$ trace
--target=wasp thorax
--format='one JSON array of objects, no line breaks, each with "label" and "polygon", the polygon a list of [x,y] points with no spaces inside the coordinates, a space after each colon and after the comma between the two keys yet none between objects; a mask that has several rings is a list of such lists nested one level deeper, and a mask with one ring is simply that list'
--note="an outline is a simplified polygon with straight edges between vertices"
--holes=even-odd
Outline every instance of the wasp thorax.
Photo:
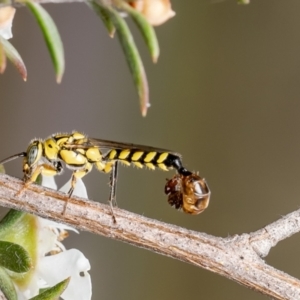
[{"label": "wasp thorax", "polygon": [[44,145],[45,156],[46,156],[48,160],[56,160],[59,152],[60,151],[60,147],[58,143],[54,140],[52,138],[48,138],[50,139],[45,140]]},{"label": "wasp thorax", "polygon": [[165,192],[168,196],[168,203],[173,206],[177,209],[182,209],[184,212],[195,215],[200,213],[208,207],[210,198],[210,191],[206,182],[206,181],[196,174],[192,173],[189,175],[176,174],[172,179],[168,180],[165,186]]}]

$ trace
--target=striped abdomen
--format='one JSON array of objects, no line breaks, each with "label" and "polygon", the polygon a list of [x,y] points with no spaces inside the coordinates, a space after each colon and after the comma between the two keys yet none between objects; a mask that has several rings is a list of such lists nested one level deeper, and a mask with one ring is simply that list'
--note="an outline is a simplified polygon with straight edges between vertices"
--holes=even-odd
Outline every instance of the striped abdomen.
[{"label": "striped abdomen", "polygon": [[159,168],[166,171],[172,168],[176,168],[179,171],[182,167],[181,160],[179,156],[172,153],[166,152],[150,151],[146,151],[135,149],[115,149],[110,151],[104,156],[103,160],[112,161],[117,160],[127,165],[132,164],[140,168],[145,166],[151,169]]}]

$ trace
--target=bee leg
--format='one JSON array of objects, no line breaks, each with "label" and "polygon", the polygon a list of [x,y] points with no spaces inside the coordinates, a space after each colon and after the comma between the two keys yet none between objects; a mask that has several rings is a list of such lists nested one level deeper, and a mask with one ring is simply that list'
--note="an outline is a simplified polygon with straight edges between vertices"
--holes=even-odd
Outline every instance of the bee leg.
[{"label": "bee leg", "polygon": [[116,220],[113,209],[116,205],[117,207],[116,196],[116,187],[117,181],[118,165],[118,161],[116,161],[112,166],[111,172],[110,175],[110,189],[109,202],[112,216],[114,224],[115,223],[117,223]]}]

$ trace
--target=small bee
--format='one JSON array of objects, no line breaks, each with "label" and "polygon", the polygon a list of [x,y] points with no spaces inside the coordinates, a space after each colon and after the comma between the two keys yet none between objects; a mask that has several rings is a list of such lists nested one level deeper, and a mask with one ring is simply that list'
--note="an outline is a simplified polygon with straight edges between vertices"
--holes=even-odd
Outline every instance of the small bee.
[{"label": "small bee", "polygon": [[64,165],[73,171],[71,179],[71,187],[68,193],[70,198],[75,188],[77,179],[82,178],[92,170],[93,166],[100,171],[106,173],[110,173],[110,192],[109,201],[112,210],[116,195],[116,182],[119,162],[125,165],[134,165],[139,168],[146,167],[153,170],[157,168],[166,171],[174,168],[177,172],[173,179],[169,180],[166,186],[166,192],[169,196],[169,203],[178,209],[182,208],[184,212],[191,214],[198,214],[206,208],[209,202],[210,191],[204,179],[202,179],[197,175],[190,172],[183,167],[180,154],[162,149],[151,147],[91,138],[81,133],[76,132],[61,134],[55,134],[44,140],[39,139],[35,139],[31,141],[26,151],[12,156],[0,161],[0,163],[5,163],[19,157],[24,157],[23,162],[23,169],[25,185],[24,188],[35,181],[40,174],[44,175],[53,176],[61,174],[63,170]]},{"label": "small bee", "polygon": [[177,209],[182,209],[186,213],[196,215],[204,211],[208,207],[211,193],[205,180],[196,174],[187,171],[183,173],[175,174],[173,178],[167,181],[165,188],[165,194],[168,195],[168,203],[172,206]]}]

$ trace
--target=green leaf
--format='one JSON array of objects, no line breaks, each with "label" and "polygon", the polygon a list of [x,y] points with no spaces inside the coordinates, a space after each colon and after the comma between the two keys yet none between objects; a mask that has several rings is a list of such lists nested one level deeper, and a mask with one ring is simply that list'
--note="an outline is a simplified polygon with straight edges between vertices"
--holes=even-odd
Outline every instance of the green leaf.
[{"label": "green leaf", "polygon": [[63,45],[57,28],[53,20],[46,10],[39,4],[34,2],[30,0],[25,0],[27,6],[31,11],[35,17],[41,29],[49,51],[56,74],[56,79],[59,84],[61,82],[65,67],[64,52]]},{"label": "green leaf", "polygon": [[150,25],[143,15],[126,3],[121,1],[120,4],[120,8],[127,12],[132,18],[138,27],[141,32],[143,37],[150,52],[150,54],[154,63],[156,63],[159,55],[159,46],[155,31],[152,25]]},{"label": "green leaf", "polygon": [[32,266],[31,259],[27,251],[21,246],[20,245],[9,242],[4,241],[0,241],[0,265],[5,268],[17,273],[23,273],[29,271],[31,267]]},{"label": "green leaf", "polygon": [[137,88],[140,100],[140,105],[141,111],[143,116],[146,116],[147,110],[149,106],[149,91],[147,79],[143,64],[136,46],[131,33],[126,23],[116,10],[109,6],[105,6],[110,15],[112,21],[115,27],[122,47],[131,72],[133,77],[136,88]]},{"label": "green leaf", "polygon": [[0,43],[2,46],[6,56],[15,66],[21,75],[24,81],[26,81],[27,77],[27,71],[24,63],[21,57],[18,52],[9,41],[0,36]]},{"label": "green leaf", "polygon": [[30,299],[31,300],[55,300],[59,298],[59,297],[64,291],[67,287],[69,283],[70,279],[70,277],[68,278],[54,286],[48,289],[47,289],[38,295]]},{"label": "green leaf", "polygon": [[[6,57],[4,49],[2,44],[0,42],[0,73],[3,74],[6,68]],[[0,166],[0,174],[1,172],[1,164]]]},{"label": "green leaf", "polygon": [[4,216],[4,217],[0,222],[0,238],[9,231],[13,228],[15,228],[16,223],[27,213],[20,211],[19,211],[12,209]]},{"label": "green leaf", "polygon": [[9,300],[18,300],[17,294],[14,286],[12,281],[7,273],[4,269],[0,267],[0,289],[3,293],[6,299]]},{"label": "green leaf", "polygon": [[[5,217],[3,222],[1,222],[2,226],[0,226],[0,240],[20,245],[28,252],[32,263],[32,265],[36,265],[37,261],[38,251],[38,232],[39,228],[38,221],[38,217],[24,213],[11,210]],[[12,278],[17,285],[24,287],[29,284],[35,271],[32,267],[28,272],[24,273],[11,273]],[[4,229],[1,228],[4,227]]]},{"label": "green leaf", "polygon": [[101,18],[104,24],[108,31],[110,37],[114,37],[115,30],[115,26],[114,26],[109,13],[105,7],[98,4],[93,1],[88,1],[87,3],[89,7],[95,11],[97,15]]}]

